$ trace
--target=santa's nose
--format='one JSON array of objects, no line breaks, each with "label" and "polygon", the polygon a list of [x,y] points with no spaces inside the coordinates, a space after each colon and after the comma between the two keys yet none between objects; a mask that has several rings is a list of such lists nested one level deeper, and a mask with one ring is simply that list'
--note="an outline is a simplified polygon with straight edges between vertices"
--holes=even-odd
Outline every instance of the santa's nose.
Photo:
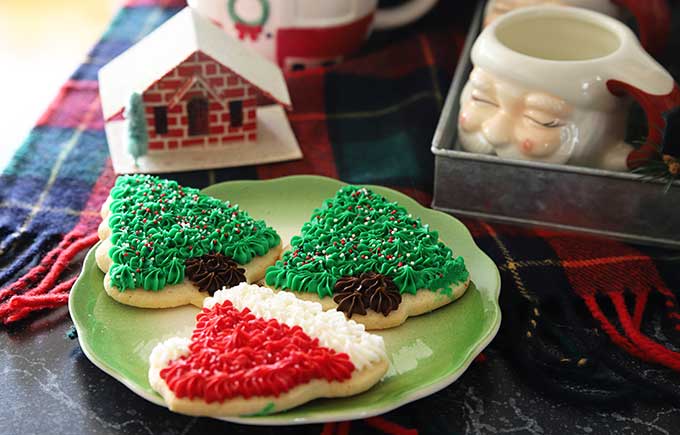
[{"label": "santa's nose", "polygon": [[502,111],[498,111],[494,116],[483,123],[482,132],[489,143],[494,146],[501,146],[509,143],[511,138],[512,126],[512,118]]}]

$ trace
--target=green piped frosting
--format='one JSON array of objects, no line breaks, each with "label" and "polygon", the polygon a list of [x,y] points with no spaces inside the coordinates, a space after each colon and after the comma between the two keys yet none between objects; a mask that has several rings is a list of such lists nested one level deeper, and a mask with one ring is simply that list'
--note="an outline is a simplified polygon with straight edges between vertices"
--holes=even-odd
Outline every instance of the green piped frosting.
[{"label": "green piped frosting", "polygon": [[113,200],[110,205],[109,225],[112,231],[111,240],[113,247],[108,251],[113,263],[109,271],[112,285],[121,291],[141,287],[147,290],[156,291],[163,289],[166,285],[177,284],[183,281],[185,272],[185,260],[211,253],[220,253],[231,258],[239,264],[246,264],[257,256],[261,256],[280,243],[280,236],[262,221],[256,221],[235,205],[201,194],[197,189],[180,186],[177,182],[146,175],[119,176],[110,194]]},{"label": "green piped frosting", "polygon": [[316,209],[308,222],[303,225],[300,235],[292,238],[291,247],[276,264],[268,268],[265,280],[268,285],[294,291],[316,292],[320,297],[332,296],[334,283],[343,276],[358,276],[362,273],[371,271],[391,277],[401,293],[413,293],[422,288],[451,295],[451,285],[466,281],[469,276],[462,257],[454,257],[451,250],[438,240],[438,233],[411,216],[404,208],[365,188],[350,185],[340,189],[334,198],[326,200],[321,208]]}]

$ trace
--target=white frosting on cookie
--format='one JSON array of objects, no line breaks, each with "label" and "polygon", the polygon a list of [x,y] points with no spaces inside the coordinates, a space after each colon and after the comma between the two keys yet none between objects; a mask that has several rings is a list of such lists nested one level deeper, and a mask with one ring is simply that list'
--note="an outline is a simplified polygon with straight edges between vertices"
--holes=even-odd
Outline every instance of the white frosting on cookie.
[{"label": "white frosting on cookie", "polygon": [[204,307],[211,308],[217,303],[222,303],[228,299],[239,311],[247,307],[255,316],[266,320],[275,319],[289,326],[300,326],[306,334],[313,338],[318,338],[320,345],[348,354],[356,369],[360,370],[370,364],[382,360],[387,360],[385,347],[382,337],[366,332],[364,325],[346,319],[344,314],[333,309],[324,312],[320,303],[300,300],[289,292],[282,292],[274,293],[271,289],[246,283],[242,283],[234,287],[215,292],[214,297],[209,297],[204,300]]},{"label": "white frosting on cookie", "polygon": [[174,337],[158,344],[154,347],[149,358],[150,366],[156,368],[161,368],[167,366],[170,361],[173,361],[189,354],[190,339],[186,338]]}]

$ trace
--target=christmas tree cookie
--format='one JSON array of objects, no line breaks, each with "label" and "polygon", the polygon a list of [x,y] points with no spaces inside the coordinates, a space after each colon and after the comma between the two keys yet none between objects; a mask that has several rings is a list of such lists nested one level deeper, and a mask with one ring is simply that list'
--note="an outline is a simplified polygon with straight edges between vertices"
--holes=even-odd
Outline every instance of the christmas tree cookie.
[{"label": "christmas tree cookie", "polygon": [[464,293],[469,284],[469,276],[462,257],[456,257],[448,247],[438,240],[438,233],[409,214],[404,208],[365,188],[346,186],[339,190],[335,197],[325,201],[322,207],[315,210],[308,222],[303,225],[300,235],[291,239],[291,249],[285,252],[282,259],[267,270],[265,280],[270,287],[294,292],[299,298],[321,302],[325,309],[336,308],[350,318],[366,325],[367,329],[382,329],[400,325],[409,317],[426,313],[454,301]]},{"label": "christmas tree cookie", "polygon": [[198,314],[194,331],[190,339],[175,337],[158,344],[150,354],[149,383],[161,395],[171,410],[187,414],[204,416],[263,415],[288,409],[319,397],[346,397],[363,392],[379,382],[389,367],[382,337],[367,333],[362,325],[347,319],[337,311],[323,311],[320,304],[301,300],[286,292],[274,293],[271,289],[243,283],[235,287],[218,291],[211,297],[205,299],[203,311]]},{"label": "christmas tree cookie", "polygon": [[262,221],[255,221],[237,206],[202,194],[196,189],[180,186],[176,182],[146,175],[120,176],[101,210],[103,220],[99,228],[99,236],[102,241],[95,252],[98,266],[105,273],[104,284],[107,293],[118,302],[143,308],[164,308],[192,304],[200,307],[204,298],[225,286],[229,287],[244,281],[253,282],[263,278],[265,270],[279,258],[281,251],[280,236]]}]

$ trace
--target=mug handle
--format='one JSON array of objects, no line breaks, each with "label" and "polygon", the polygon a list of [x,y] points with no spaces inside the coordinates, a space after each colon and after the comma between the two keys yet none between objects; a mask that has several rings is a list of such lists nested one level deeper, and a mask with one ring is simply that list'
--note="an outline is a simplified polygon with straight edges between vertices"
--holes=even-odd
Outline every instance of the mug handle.
[{"label": "mug handle", "polygon": [[669,126],[669,122],[677,123],[680,105],[680,89],[675,82],[670,93],[663,95],[656,95],[648,93],[630,84],[617,80],[608,80],[607,85],[608,90],[613,94],[618,96],[631,95],[640,105],[646,113],[648,128],[648,133],[646,141],[640,148],[633,151],[628,155],[627,165],[631,170],[640,166],[650,159],[659,156],[659,153],[672,155],[680,158],[680,143],[668,143],[667,133]]},{"label": "mug handle", "polygon": [[402,5],[385,9],[378,9],[375,14],[374,25],[377,30],[384,30],[399,27],[410,23],[421,17],[431,9],[437,2],[437,0],[411,0]]},{"label": "mug handle", "polygon": [[671,12],[667,0],[612,0],[612,2],[625,9],[629,10],[635,18],[639,29],[639,38],[644,48],[651,54],[658,55],[662,53],[667,44],[670,35],[671,21]]}]

